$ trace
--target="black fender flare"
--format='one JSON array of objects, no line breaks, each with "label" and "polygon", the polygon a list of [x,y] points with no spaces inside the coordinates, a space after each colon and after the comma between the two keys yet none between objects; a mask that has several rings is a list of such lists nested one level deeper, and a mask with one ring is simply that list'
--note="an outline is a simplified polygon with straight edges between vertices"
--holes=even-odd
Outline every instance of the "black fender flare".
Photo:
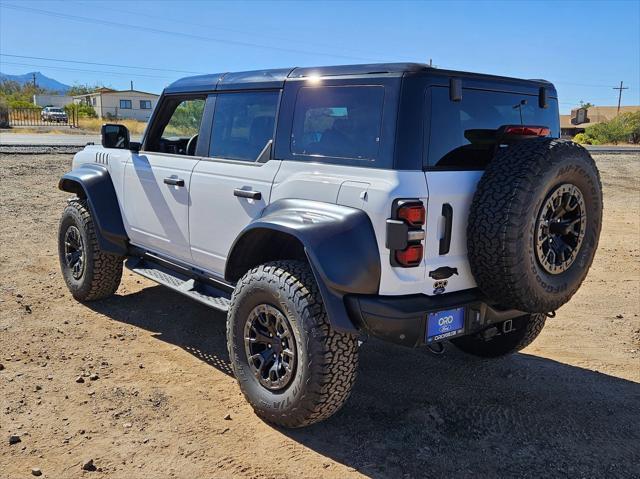
[{"label": "black fender flare", "polygon": [[243,240],[249,233],[258,229],[274,230],[295,237],[302,245],[318,285],[332,327],[340,331],[354,333],[359,330],[349,317],[344,300],[345,294],[377,294],[379,290],[381,271],[380,257],[374,229],[367,214],[362,210],[345,206],[309,200],[293,199],[285,199],[276,201],[265,208],[261,217],[255,219],[239,234],[231,248],[225,268],[225,279],[235,282],[233,259]]},{"label": "black fender flare", "polygon": [[86,198],[92,217],[99,246],[104,252],[119,255],[126,255],[128,250],[128,237],[122,220],[122,216],[114,186],[108,170],[105,166],[94,164],[85,164],[63,175],[60,180],[58,186],[60,190],[76,194],[81,198]]}]

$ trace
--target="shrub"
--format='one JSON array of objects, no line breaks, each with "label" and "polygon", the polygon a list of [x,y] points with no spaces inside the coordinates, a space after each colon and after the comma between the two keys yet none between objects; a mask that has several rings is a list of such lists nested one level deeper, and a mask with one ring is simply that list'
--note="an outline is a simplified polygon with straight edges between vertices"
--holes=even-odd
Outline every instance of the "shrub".
[{"label": "shrub", "polygon": [[622,142],[629,142],[636,143],[640,142],[640,112],[628,112],[617,116],[611,120],[587,127],[582,137],[580,137],[583,142],[591,144],[600,144],[607,143],[616,144]]},{"label": "shrub", "polygon": [[79,104],[70,104],[65,106],[64,108],[67,114],[71,116],[74,111],[78,118],[96,118],[97,115],[93,107],[84,103]]},{"label": "shrub", "polygon": [[574,136],[573,141],[580,144],[592,144],[593,139],[584,133],[579,133]]},{"label": "shrub", "polygon": [[35,105],[31,102],[22,100],[10,99],[9,98],[8,103],[9,108],[20,109],[30,109],[39,110],[42,108],[39,106]]}]

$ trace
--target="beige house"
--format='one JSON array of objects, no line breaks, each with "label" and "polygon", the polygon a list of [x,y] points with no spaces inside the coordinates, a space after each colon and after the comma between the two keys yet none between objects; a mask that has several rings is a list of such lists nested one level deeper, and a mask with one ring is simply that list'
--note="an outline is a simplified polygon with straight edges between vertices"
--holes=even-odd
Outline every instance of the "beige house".
[{"label": "beige house", "polygon": [[112,119],[134,119],[142,121],[148,121],[160,95],[134,90],[124,90],[120,91],[107,88],[101,88],[91,93],[82,95],[74,96],[74,103],[91,105],[96,112],[99,118]]},{"label": "beige house", "polygon": [[[585,110],[582,108],[572,109],[571,115],[560,115],[561,137],[573,138],[576,134],[584,132],[586,127],[606,121],[612,120],[618,115],[618,106],[593,106]],[[640,111],[640,106],[621,106],[619,113],[633,112]]]}]

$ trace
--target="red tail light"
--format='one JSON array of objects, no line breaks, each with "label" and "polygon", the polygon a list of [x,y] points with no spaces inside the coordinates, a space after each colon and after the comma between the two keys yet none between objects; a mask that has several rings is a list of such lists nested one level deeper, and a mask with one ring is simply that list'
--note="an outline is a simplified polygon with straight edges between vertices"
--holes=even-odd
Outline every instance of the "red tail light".
[{"label": "red tail light", "polygon": [[414,245],[409,245],[405,250],[399,250],[395,252],[395,258],[397,263],[405,267],[411,267],[419,265],[422,259],[423,255],[423,244],[416,244]]},{"label": "red tail light", "polygon": [[397,214],[397,218],[404,220],[411,226],[416,227],[424,225],[426,216],[425,208],[422,203],[416,203],[412,204],[407,204],[399,207]]},{"label": "red tail light", "polygon": [[391,218],[387,219],[386,245],[390,250],[390,262],[393,267],[415,267],[420,265],[423,257],[423,242],[426,234],[424,230],[426,219],[426,212],[424,204],[418,199],[396,199],[392,205]]},{"label": "red tail light", "polygon": [[537,126],[515,125],[505,127],[504,134],[512,136],[538,136],[543,137],[549,135],[550,131],[548,127]]}]

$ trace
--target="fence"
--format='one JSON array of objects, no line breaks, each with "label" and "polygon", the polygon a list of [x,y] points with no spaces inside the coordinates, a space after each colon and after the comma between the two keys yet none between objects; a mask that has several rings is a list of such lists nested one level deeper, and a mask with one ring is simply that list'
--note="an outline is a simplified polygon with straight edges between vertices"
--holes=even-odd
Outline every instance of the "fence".
[{"label": "fence", "polygon": [[58,118],[52,115],[48,115],[42,110],[34,108],[8,108],[8,120],[9,126],[53,126],[57,125],[68,126],[71,128],[78,128],[78,112],[74,109],[69,109],[64,117]]}]

